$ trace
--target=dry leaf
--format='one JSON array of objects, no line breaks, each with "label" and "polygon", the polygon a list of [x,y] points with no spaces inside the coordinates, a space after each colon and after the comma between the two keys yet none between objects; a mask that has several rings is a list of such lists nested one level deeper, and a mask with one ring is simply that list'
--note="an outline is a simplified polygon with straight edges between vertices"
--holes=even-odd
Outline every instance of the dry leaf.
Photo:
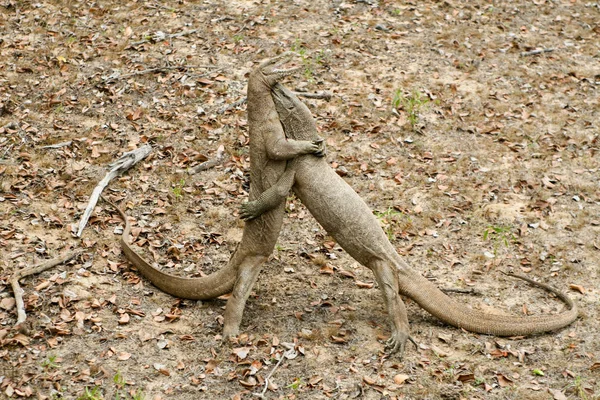
[{"label": "dry leaf", "polygon": [[505,376],[505,375],[499,373],[496,375],[499,385],[502,387],[506,387],[512,385],[514,382],[510,379]]},{"label": "dry leaf", "polygon": [[364,288],[368,289],[373,288],[374,284],[375,283],[369,283],[363,282],[359,280],[355,280],[355,284],[360,288]]},{"label": "dry leaf", "polygon": [[585,294],[586,291],[584,287],[580,285],[572,284],[570,284],[569,287],[571,289],[577,291],[582,294]]},{"label": "dry leaf", "polygon": [[394,376],[393,380],[395,384],[401,385],[406,382],[409,378],[409,376],[405,374],[398,374]]}]

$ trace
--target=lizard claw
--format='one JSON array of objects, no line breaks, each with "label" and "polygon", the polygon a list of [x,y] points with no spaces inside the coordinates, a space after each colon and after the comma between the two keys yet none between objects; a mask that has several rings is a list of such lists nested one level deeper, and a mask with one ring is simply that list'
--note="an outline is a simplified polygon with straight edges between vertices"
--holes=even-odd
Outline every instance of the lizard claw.
[{"label": "lizard claw", "polygon": [[402,357],[404,353],[407,340],[410,340],[416,347],[416,343],[407,333],[396,333],[391,336],[386,342],[385,347],[386,353],[390,355],[398,352],[399,357]]},{"label": "lizard claw", "polygon": [[246,202],[241,205],[239,210],[240,218],[245,221],[249,221],[254,219],[261,215],[260,211],[256,205],[257,201],[253,201],[249,202]]},{"label": "lizard claw", "polygon": [[312,144],[318,146],[318,150],[312,154],[318,157],[324,157],[326,154],[326,146],[324,141],[322,138],[318,138],[320,139],[315,140],[311,143],[314,143]]}]

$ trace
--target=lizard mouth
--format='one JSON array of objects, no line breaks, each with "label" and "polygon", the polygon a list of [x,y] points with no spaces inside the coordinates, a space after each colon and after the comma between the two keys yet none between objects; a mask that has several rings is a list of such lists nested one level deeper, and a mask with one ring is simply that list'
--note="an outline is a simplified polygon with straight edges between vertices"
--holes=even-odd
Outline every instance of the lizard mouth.
[{"label": "lizard mouth", "polygon": [[285,52],[281,54],[265,61],[259,66],[259,69],[264,76],[268,78],[274,78],[277,80],[281,79],[294,73],[302,68],[299,66],[293,66],[288,68],[282,67],[287,63],[293,58],[294,58],[296,54],[292,52]]}]

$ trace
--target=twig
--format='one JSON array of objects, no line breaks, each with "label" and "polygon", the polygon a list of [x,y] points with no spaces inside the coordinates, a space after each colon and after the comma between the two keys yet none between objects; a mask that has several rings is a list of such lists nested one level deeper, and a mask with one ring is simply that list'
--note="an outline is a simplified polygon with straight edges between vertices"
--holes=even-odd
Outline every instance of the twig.
[{"label": "twig", "polygon": [[292,92],[297,96],[306,98],[317,99],[323,99],[327,101],[328,101],[332,98],[333,94],[330,92],[326,91],[322,91],[322,92],[311,93],[305,92]]},{"label": "twig", "polygon": [[13,129],[17,129],[19,128],[19,124],[15,121],[12,121],[2,126],[2,130]]},{"label": "twig", "polygon": [[[296,96],[301,97],[315,99],[323,99],[329,101],[333,96],[331,92],[326,91],[314,93],[302,92],[297,92],[295,91],[293,92]],[[239,107],[247,102],[247,98],[243,97],[235,102],[227,105],[217,110],[217,114],[222,114],[232,109]]]},{"label": "twig", "polygon": [[26,313],[23,298],[24,290],[20,287],[19,280],[27,276],[37,274],[60,264],[64,263],[81,254],[82,250],[77,250],[48,261],[37,266],[22,269],[15,272],[10,280],[11,285],[14,293],[18,318],[15,327],[17,327],[26,321]]},{"label": "twig", "polygon": [[131,43],[130,46],[135,46],[146,43],[151,41],[156,43],[160,41],[167,40],[175,38],[192,34],[197,32],[201,29],[192,29],[192,30],[180,32],[173,34],[166,34],[161,31],[156,31],[150,39],[143,39],[143,40]]},{"label": "twig", "polygon": [[200,164],[189,170],[189,174],[195,174],[204,170],[209,169],[221,164],[225,161],[225,157],[224,146],[220,145],[217,150],[217,155],[215,159],[206,161]]},{"label": "twig", "polygon": [[72,141],[65,141],[67,142],[63,142],[45,146],[40,147],[43,149],[54,149],[69,146],[72,144]]},{"label": "twig", "polygon": [[464,294],[481,295],[480,291],[477,290],[473,288],[465,288],[467,289],[461,288],[440,288],[440,290],[446,293],[459,293]]},{"label": "twig", "polygon": [[147,144],[135,150],[125,153],[117,160],[109,165],[110,170],[94,189],[91,196],[85,211],[81,218],[76,236],[80,237],[95,206],[101,193],[111,180],[129,169],[137,163],[147,157],[152,150],[151,146]]},{"label": "twig", "polygon": [[553,52],[554,50],[553,48],[549,48],[547,49],[537,49],[520,53],[521,56],[523,57],[527,56],[536,55],[544,53]]},{"label": "twig", "polygon": [[222,114],[232,109],[234,109],[246,103],[247,101],[247,97],[244,97],[232,103],[224,106],[217,110],[217,114]]},{"label": "twig", "polygon": [[[214,68],[218,68],[215,66],[197,66],[179,65],[174,66],[167,66],[150,68],[129,73],[121,75],[118,71],[113,72],[110,76],[103,77],[104,81],[108,83],[113,82],[120,79],[125,79],[130,77],[153,73],[156,72],[161,72],[170,70],[183,69],[187,70],[197,68],[207,68],[205,69]],[[216,71],[211,71],[204,74],[200,76],[204,76],[215,72]]]},{"label": "twig", "polygon": [[269,380],[272,376],[276,370],[281,364],[285,358],[284,354],[282,354],[278,362],[265,379],[264,387],[261,393],[253,393],[253,395],[258,397],[260,398],[264,398],[264,396],[268,388],[269,382]]}]

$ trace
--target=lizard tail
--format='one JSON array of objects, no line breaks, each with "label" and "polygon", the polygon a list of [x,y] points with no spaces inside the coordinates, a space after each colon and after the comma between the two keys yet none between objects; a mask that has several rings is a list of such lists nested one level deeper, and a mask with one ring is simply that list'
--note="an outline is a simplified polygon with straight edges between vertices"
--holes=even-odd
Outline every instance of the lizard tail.
[{"label": "lizard tail", "polygon": [[244,257],[239,257],[236,250],[225,267],[207,276],[196,278],[184,278],[166,273],[154,267],[133,250],[129,242],[130,224],[126,216],[122,210],[104,197],[101,198],[116,209],[125,223],[125,227],[122,234],[120,242],[122,250],[126,257],[139,271],[142,275],[152,282],[152,284],[168,294],[181,298],[196,300],[202,300],[211,299],[223,295],[232,291],[237,275],[237,263]]},{"label": "lizard tail", "polygon": [[535,281],[525,276],[514,274],[509,274],[556,295],[566,304],[567,310],[559,314],[541,315],[524,317],[505,315],[492,314],[470,309],[463,304],[458,303],[438,289],[434,284],[416,272],[400,269],[399,277],[400,294],[406,295],[415,301],[428,312],[447,324],[472,332],[502,336],[513,336],[528,335],[556,330],[565,327],[577,319],[578,315],[578,310],[572,299],[554,287]]}]

